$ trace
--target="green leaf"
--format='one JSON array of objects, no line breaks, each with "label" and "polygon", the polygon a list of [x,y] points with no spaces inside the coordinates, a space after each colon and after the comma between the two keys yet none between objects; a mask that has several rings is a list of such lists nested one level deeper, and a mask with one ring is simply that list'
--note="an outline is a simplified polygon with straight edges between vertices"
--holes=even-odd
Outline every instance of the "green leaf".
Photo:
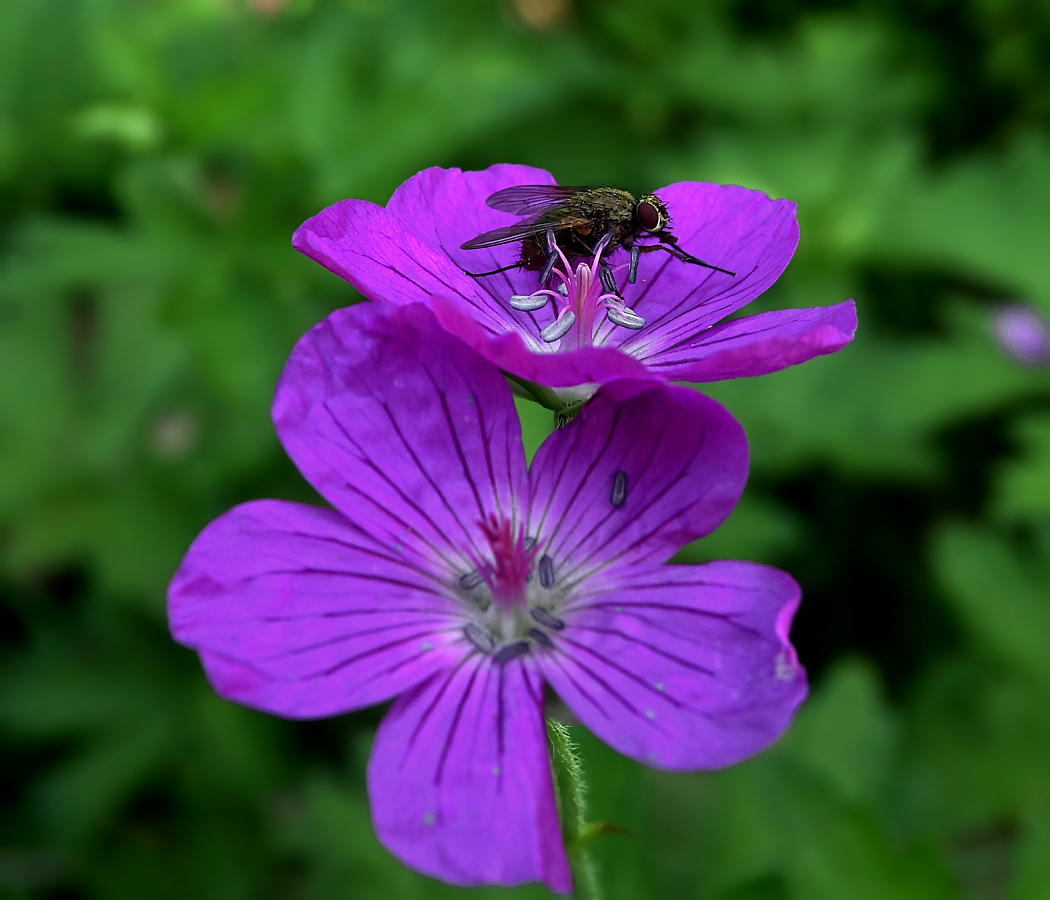
[{"label": "green leaf", "polygon": [[1006,663],[1017,666],[1050,684],[1050,656],[1047,652],[1047,637],[1050,633],[1050,561],[1026,560],[1003,539],[977,529],[960,526],[944,526],[934,536],[932,547],[933,567],[952,609],[977,643]]},{"label": "green leaf", "polygon": [[1020,458],[1001,463],[995,485],[995,497],[993,503],[996,513],[1006,519],[1045,521],[1050,519],[1050,415],[1033,415],[1021,419],[1014,423],[1012,430],[1022,449]]},{"label": "green leaf", "polygon": [[1050,802],[1050,706],[1046,702],[1046,687],[1023,673],[1004,671],[1004,666],[960,654],[935,666],[918,686],[909,711],[909,736],[908,773],[899,782],[906,802],[902,809],[911,828],[949,841],[963,833],[978,831],[1014,818],[1021,811],[1040,808]]},{"label": "green leaf", "polygon": [[790,730],[777,747],[776,752],[787,754],[825,782],[841,800],[859,807],[878,810],[885,805],[887,788],[894,772],[899,740],[898,723],[885,701],[878,675],[870,663],[860,659],[844,659],[824,675],[819,688],[800,711]]},{"label": "green leaf", "polygon": [[917,847],[902,851],[895,847],[871,817],[840,802],[810,777],[786,766],[778,782],[776,795],[777,817],[783,841],[785,873],[793,896],[810,900],[839,900],[846,897],[864,900],[946,900],[958,897],[935,855]]},{"label": "green leaf", "polygon": [[35,791],[43,818],[50,823],[61,841],[77,841],[86,838],[116,812],[129,797],[152,777],[167,754],[172,735],[164,721],[143,719],[135,723],[134,730],[109,734],[93,742],[55,769],[36,786]]},{"label": "green leaf", "polygon": [[1014,857],[1014,873],[1005,900],[1050,900],[1050,814],[1045,807],[1040,813],[1032,817],[1026,824]]}]

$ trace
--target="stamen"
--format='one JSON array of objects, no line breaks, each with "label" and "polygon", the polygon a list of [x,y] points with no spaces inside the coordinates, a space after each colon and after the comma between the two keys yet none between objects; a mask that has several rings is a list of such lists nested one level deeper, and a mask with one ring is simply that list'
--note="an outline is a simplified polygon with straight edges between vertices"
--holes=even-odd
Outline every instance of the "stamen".
[{"label": "stamen", "polygon": [[476,569],[471,572],[461,575],[459,579],[460,587],[466,590],[470,590],[480,585],[484,579],[484,575],[480,569]]},{"label": "stamen", "polygon": [[551,638],[545,632],[534,628],[529,630],[528,634],[541,648],[548,650],[553,650],[555,646]]},{"label": "stamen", "polygon": [[624,503],[626,495],[627,485],[627,479],[626,472],[622,470],[618,470],[614,475],[613,484],[610,500],[614,507],[619,507]]},{"label": "stamen", "polygon": [[526,641],[516,641],[505,645],[498,650],[492,657],[494,663],[500,665],[519,657],[530,653],[530,644]]},{"label": "stamen", "polygon": [[548,344],[565,336],[576,322],[576,314],[571,310],[566,309],[562,313],[555,321],[540,331],[540,338]]},{"label": "stamen", "polygon": [[595,247],[595,253],[593,266],[597,268],[601,255],[610,244],[614,236],[612,231],[607,231],[603,236]]},{"label": "stamen", "polygon": [[[524,312],[535,312],[547,307],[545,297],[550,298],[556,318],[539,332],[540,339],[549,344],[571,335],[568,341],[558,347],[565,351],[606,341],[609,332],[596,332],[596,325],[604,314],[613,325],[639,331],[646,326],[646,319],[625,305],[618,288],[615,271],[621,267],[611,267],[602,257],[615,239],[612,231],[607,231],[594,247],[592,256],[580,262],[575,268],[571,265],[564,249],[559,245],[553,230],[548,228],[546,234],[548,253],[539,275],[540,289],[529,295],[513,295],[509,301],[511,308]],[[556,279],[551,289],[547,285],[551,278]]]},{"label": "stamen", "polygon": [[629,284],[633,284],[637,281],[637,276],[641,250],[639,244],[632,244],[630,251],[630,262],[627,280]]},{"label": "stamen", "polygon": [[562,631],[565,627],[565,622],[544,609],[539,607],[532,607],[530,610],[531,617],[539,624],[556,631]]},{"label": "stamen", "polygon": [[491,654],[495,647],[495,642],[490,635],[478,626],[473,623],[468,623],[464,628],[464,635],[473,645],[476,649],[485,654]]},{"label": "stamen", "polygon": [[541,586],[545,589],[549,589],[553,587],[555,581],[553,563],[549,555],[544,555],[539,559],[538,568],[539,578]]},{"label": "stamen", "polygon": [[633,330],[639,330],[645,327],[646,320],[628,307],[619,307],[608,304],[606,312],[607,317],[613,324]]},{"label": "stamen", "polygon": [[523,542],[523,548],[525,552],[530,553],[535,549],[538,541],[537,537],[533,536],[527,536]]},{"label": "stamen", "polygon": [[532,295],[514,295],[510,298],[509,305],[516,310],[526,312],[530,312],[539,310],[546,306],[549,298],[544,294],[537,293]]},{"label": "stamen", "polygon": [[546,285],[555,266],[561,254],[558,246],[553,228],[548,228],[546,234],[548,250],[548,257],[540,273],[540,283],[542,287]]}]

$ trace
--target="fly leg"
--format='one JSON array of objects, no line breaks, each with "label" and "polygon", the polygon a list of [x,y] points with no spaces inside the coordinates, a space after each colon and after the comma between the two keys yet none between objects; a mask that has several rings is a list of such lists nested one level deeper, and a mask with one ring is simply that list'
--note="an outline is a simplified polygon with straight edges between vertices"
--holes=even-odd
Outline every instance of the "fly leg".
[{"label": "fly leg", "polygon": [[464,269],[462,271],[467,275],[471,277],[478,278],[485,277],[504,272],[513,269],[521,268],[521,262],[516,262],[490,271],[479,273],[470,272]]},{"label": "fly leg", "polygon": [[693,256],[677,245],[677,238],[672,235],[662,233],[657,235],[660,243],[653,245],[647,245],[640,248],[639,252],[650,252],[656,250],[664,250],[686,263],[697,265],[727,274],[736,278],[736,273],[723,268],[703,261]]}]

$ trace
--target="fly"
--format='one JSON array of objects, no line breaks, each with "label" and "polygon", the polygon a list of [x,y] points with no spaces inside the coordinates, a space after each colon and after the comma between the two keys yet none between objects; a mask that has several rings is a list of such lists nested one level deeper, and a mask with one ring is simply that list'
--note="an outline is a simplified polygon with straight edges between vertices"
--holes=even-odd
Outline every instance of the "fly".
[{"label": "fly", "polygon": [[[514,224],[482,233],[462,244],[460,249],[475,250],[521,241],[521,254],[518,262],[473,277],[482,277],[515,268],[539,271],[542,285],[547,282],[561,251],[567,258],[592,256],[604,239],[609,252],[621,246],[631,254],[627,283],[636,282],[641,253],[662,249],[686,263],[705,267],[735,277],[735,273],[692,256],[678,245],[677,238],[667,230],[671,221],[665,204],[655,194],[647,193],[638,198],[628,191],[607,187],[594,188],[551,185],[521,185],[503,189],[488,196],[487,205],[498,210],[525,217]],[[611,270],[603,263],[600,270],[602,285],[608,292],[619,294]],[[659,241],[655,244],[640,244],[637,238],[650,235]]]}]

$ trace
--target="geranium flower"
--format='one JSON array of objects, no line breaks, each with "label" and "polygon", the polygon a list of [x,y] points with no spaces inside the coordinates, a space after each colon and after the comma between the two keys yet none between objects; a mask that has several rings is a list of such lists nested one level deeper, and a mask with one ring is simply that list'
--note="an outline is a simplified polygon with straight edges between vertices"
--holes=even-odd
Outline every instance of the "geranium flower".
[{"label": "geranium flower", "polygon": [[170,623],[175,639],[197,650],[216,692],[227,698],[289,719],[332,716],[397,698],[378,728],[368,767],[368,790],[378,840],[407,865],[457,885],[543,881],[554,891],[571,891],[571,877],[559,827],[545,732],[544,685],[553,689],[588,728],[620,752],[649,765],[675,770],[728,766],[766,747],[784,731],[807,689],[788,636],[799,588],[786,573],[753,563],[725,561],[696,566],[664,564],[680,546],[717,528],[735,504],[746,480],[747,444],[739,424],[717,403],[687,388],[636,381],[603,386],[572,423],[547,438],[528,469],[511,392],[500,372],[441,328],[421,304],[394,309],[370,303],[335,312],[296,345],[276,390],[273,413],[278,436],[296,465],[334,510],[271,499],[245,503],[212,522],[192,544],[169,588]]},{"label": "geranium flower", "polygon": [[563,387],[602,383],[621,377],[700,382],[764,374],[840,349],[853,338],[857,317],[852,300],[830,307],[783,310],[727,319],[772,286],[789,262],[799,239],[794,203],[740,187],[694,182],[675,183],[656,192],[673,215],[672,231],[681,247],[697,258],[734,272],[735,276],[685,263],[663,251],[642,254],[637,283],[626,284],[627,252],[615,250],[622,304],[604,293],[594,271],[596,260],[579,260],[562,266],[552,283],[568,291],[564,298],[552,297],[540,306],[524,302],[540,289],[538,272],[515,269],[477,279],[466,273],[488,272],[518,261],[520,244],[465,251],[460,245],[480,233],[512,224],[519,218],[486,206],[487,196],[512,185],[555,183],[548,171],[525,166],[498,165],[477,173],[431,167],[401,184],[385,208],[365,201],[347,200],[332,205],[304,223],[293,236],[293,246],[349,282],[369,299],[399,304],[422,302],[432,307],[441,324],[509,374],[536,384]]},{"label": "geranium flower", "polygon": [[1009,356],[1019,362],[1036,365],[1050,362],[1050,326],[1037,310],[1025,304],[1014,303],[1002,305],[996,309],[993,315],[993,331],[1001,349]]}]

